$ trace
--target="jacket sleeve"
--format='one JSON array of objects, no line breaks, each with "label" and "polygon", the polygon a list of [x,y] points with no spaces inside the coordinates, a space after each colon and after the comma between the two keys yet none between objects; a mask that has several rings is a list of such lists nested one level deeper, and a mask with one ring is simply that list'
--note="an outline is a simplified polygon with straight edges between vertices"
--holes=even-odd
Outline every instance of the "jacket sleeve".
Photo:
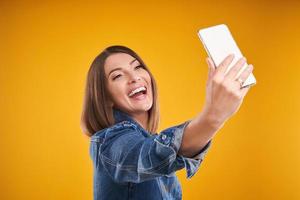
[{"label": "jacket sleeve", "polygon": [[211,141],[192,158],[185,157],[177,154],[181,145],[184,129],[191,120],[189,120],[181,124],[166,129],[160,132],[159,134],[146,137],[139,132],[135,124],[129,123],[122,123],[106,130],[104,142],[100,146],[99,158],[104,168],[115,182],[134,182],[136,183],[141,182],[165,175],[170,175],[176,171],[185,167],[187,171],[187,177],[190,178],[196,173],[211,143]]}]

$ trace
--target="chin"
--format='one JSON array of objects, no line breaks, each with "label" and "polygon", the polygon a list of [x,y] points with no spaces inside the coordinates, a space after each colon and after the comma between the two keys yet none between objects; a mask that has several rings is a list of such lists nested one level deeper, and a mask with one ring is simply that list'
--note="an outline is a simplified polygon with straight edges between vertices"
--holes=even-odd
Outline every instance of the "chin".
[{"label": "chin", "polygon": [[144,111],[148,111],[152,108],[152,104],[151,106],[144,105],[146,106],[136,107],[137,110]]},{"label": "chin", "polygon": [[152,107],[152,104],[147,104],[145,105],[133,106],[132,109],[133,111],[138,112],[145,112],[149,111]]}]

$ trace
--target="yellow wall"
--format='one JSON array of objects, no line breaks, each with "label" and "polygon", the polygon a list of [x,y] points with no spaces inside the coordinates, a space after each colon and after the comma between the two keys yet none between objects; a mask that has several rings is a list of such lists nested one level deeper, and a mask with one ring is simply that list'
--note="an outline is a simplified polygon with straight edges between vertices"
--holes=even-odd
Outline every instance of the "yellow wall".
[{"label": "yellow wall", "polygon": [[193,117],[201,110],[204,102],[205,88],[208,69],[205,62],[206,54],[196,33],[199,28],[222,23],[228,25],[243,53],[254,66],[254,73],[257,79],[257,85],[250,90],[237,114],[226,123],[213,140],[213,144],[197,174],[191,180],[186,180],[184,170],[177,172],[183,187],[183,199],[231,200],[274,199],[300,199],[300,130],[299,126],[300,104],[300,60],[299,55],[300,37],[300,3],[293,1],[177,1],[152,2],[128,1],[117,2],[99,1],[92,3],[86,1],[75,3],[71,1],[62,3],[49,1],[43,3],[31,1],[0,1],[0,55],[1,63],[0,79],[1,131],[0,199],[92,199],[92,164],[88,153],[89,141],[81,132],[79,125],[85,77],[90,64],[94,58],[106,46],[114,44],[126,45],[137,51],[152,71],[158,83],[161,109],[161,121],[159,131]]}]

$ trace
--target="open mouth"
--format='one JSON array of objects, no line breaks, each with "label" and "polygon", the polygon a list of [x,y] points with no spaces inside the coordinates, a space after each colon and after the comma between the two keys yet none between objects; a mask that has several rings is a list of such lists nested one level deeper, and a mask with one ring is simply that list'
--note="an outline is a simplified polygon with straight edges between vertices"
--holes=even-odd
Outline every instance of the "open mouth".
[{"label": "open mouth", "polygon": [[147,93],[147,88],[144,86],[137,88],[134,90],[130,92],[128,96],[131,98],[135,98],[140,97],[144,95],[144,97]]}]

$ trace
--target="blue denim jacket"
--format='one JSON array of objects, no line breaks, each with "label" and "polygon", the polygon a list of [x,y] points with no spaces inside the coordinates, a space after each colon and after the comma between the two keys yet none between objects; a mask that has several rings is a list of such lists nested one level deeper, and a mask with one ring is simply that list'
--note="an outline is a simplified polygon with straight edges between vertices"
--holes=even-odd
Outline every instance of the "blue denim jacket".
[{"label": "blue denim jacket", "polygon": [[174,172],[185,167],[187,172],[187,178],[191,178],[196,173],[199,168],[201,163],[211,144],[211,139],[206,145],[197,155],[192,158],[185,157],[178,154],[182,139],[184,129],[191,120],[189,120],[183,123],[166,129],[155,135],[149,133],[145,129],[126,113],[114,108],[113,112],[116,123],[112,126],[101,130],[97,132],[91,137],[90,150],[90,154],[93,164],[93,194],[94,200],[107,200],[130,199],[134,200],[139,199],[147,200],[174,199],[182,199],[182,193],[180,184]]}]

